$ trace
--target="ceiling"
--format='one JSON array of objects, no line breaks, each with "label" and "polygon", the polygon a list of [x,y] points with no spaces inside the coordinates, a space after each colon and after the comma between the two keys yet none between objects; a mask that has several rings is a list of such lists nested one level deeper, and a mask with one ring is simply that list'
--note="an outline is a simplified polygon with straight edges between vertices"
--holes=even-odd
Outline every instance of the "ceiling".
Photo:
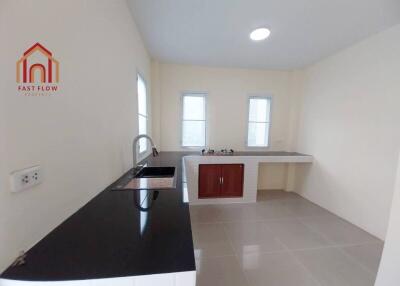
[{"label": "ceiling", "polygon": [[[228,67],[258,68],[287,70],[305,67],[371,35],[400,22],[400,0],[128,0],[131,10],[151,56],[161,61],[174,63]],[[271,30],[271,37],[262,42],[252,42],[249,38],[249,34],[254,28],[266,26]]]}]

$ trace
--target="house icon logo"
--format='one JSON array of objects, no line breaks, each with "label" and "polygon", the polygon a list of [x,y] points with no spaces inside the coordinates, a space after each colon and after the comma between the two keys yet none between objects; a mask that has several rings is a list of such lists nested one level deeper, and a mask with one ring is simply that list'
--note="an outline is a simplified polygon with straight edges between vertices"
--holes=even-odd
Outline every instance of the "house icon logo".
[{"label": "house icon logo", "polygon": [[44,83],[55,83],[59,82],[59,63],[53,56],[51,52],[39,43],[37,43],[24,52],[23,56],[17,61],[17,74],[16,78],[18,83],[33,83],[37,82]]},{"label": "house icon logo", "polygon": [[16,62],[16,82],[18,83],[17,90],[27,96],[44,96],[53,95],[53,93],[58,91],[60,63],[53,56],[52,52],[39,43],[36,43],[23,53],[22,57]]}]

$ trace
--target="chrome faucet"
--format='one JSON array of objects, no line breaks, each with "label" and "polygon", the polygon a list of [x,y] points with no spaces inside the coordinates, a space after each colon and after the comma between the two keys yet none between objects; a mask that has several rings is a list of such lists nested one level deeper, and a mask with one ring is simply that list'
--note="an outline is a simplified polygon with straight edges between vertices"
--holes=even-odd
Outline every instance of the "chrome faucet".
[{"label": "chrome faucet", "polygon": [[136,149],[137,143],[141,138],[145,138],[149,140],[151,145],[153,158],[154,157],[158,156],[158,152],[151,137],[145,134],[141,134],[141,135],[136,136],[133,141],[133,147],[132,145],[133,155],[133,170],[135,174],[138,168],[142,168],[144,166],[138,166],[137,163],[137,151]]}]

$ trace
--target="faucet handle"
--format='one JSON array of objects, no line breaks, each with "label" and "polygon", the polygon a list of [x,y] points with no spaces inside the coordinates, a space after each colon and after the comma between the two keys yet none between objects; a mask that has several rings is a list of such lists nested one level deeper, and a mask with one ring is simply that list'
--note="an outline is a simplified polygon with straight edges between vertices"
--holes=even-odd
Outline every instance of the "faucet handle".
[{"label": "faucet handle", "polygon": [[159,153],[156,148],[157,147],[152,147],[152,153],[153,157],[157,157],[159,154]]},{"label": "faucet handle", "polygon": [[144,167],[144,165],[137,165],[133,168],[132,172],[133,170],[133,176],[136,176]]}]

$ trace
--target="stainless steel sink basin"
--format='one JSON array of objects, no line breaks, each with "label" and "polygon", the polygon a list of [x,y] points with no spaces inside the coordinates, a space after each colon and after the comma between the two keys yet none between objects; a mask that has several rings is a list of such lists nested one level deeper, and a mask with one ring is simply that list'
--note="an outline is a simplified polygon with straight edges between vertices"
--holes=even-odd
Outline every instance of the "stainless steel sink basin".
[{"label": "stainless steel sink basin", "polygon": [[139,171],[135,176],[135,178],[162,178],[173,177],[175,173],[175,167],[145,167]]},{"label": "stainless steel sink basin", "polygon": [[176,185],[175,172],[175,167],[143,167],[133,178],[132,176],[119,185],[114,188],[114,190],[164,190],[175,189]]}]

